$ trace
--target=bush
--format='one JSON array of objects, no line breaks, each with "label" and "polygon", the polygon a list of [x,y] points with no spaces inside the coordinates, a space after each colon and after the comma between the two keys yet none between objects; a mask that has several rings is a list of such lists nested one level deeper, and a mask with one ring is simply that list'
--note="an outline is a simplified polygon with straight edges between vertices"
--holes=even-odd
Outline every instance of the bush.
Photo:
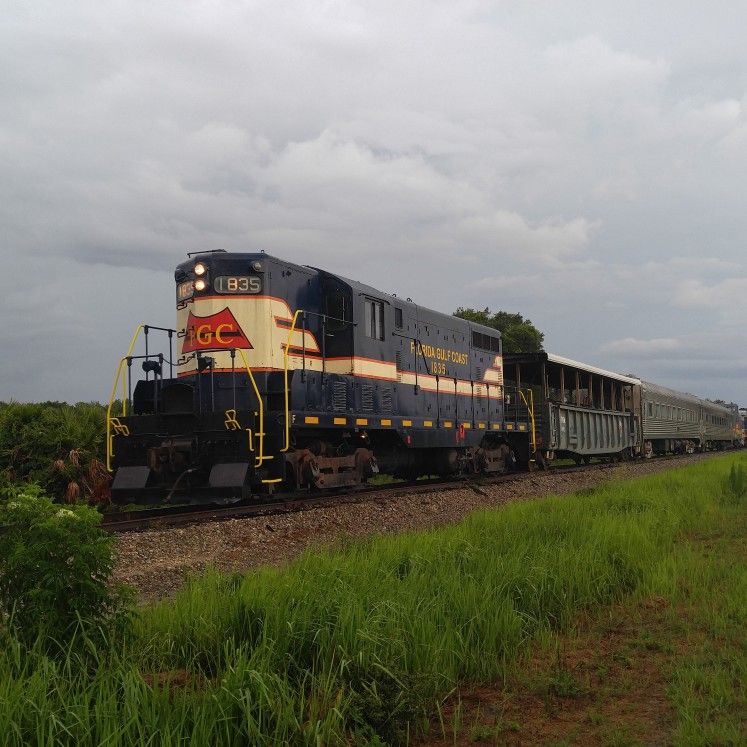
[{"label": "bush", "polygon": [[0,488],[28,482],[39,484],[47,494],[59,500],[73,501],[79,497],[98,502],[108,501],[108,476],[103,465],[105,441],[105,407],[96,403],[80,403],[73,405],[52,402],[42,403],[12,403],[0,403]]},{"label": "bush", "polygon": [[128,615],[128,592],[123,588],[113,588],[109,585],[113,568],[113,537],[99,529],[101,517],[97,511],[84,505],[61,506],[52,502],[37,485],[5,489],[5,500],[0,502],[0,620],[21,641],[31,643],[41,634],[62,644],[73,639],[77,630],[106,632],[126,622]]}]

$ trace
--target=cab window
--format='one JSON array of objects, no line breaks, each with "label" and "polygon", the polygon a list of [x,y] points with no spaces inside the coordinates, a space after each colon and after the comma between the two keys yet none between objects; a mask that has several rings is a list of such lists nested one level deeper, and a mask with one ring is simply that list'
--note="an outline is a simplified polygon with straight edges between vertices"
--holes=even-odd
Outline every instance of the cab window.
[{"label": "cab window", "polygon": [[383,320],[384,304],[382,302],[367,298],[365,301],[365,330],[366,336],[372,339],[380,340],[384,340],[384,318]]}]

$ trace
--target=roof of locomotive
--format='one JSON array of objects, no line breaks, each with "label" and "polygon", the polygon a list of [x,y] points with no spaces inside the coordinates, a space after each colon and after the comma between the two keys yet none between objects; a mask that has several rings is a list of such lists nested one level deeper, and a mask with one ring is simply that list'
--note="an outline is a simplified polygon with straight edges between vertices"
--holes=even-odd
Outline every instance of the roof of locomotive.
[{"label": "roof of locomotive", "polygon": [[382,300],[403,307],[408,306],[443,318],[444,323],[448,320],[453,329],[460,327],[465,330],[474,329],[495,337],[501,337],[500,330],[457,317],[451,314],[431,309],[416,303],[411,300],[406,300],[393,294],[385,293],[378,289],[358,281],[349,279],[336,273],[309,265],[300,265],[267,253],[263,251],[247,252],[226,252],[222,250],[211,251],[191,253],[188,259],[178,265],[175,270],[175,275],[177,279],[186,272],[189,272],[194,264],[201,260],[208,260],[220,262],[254,261],[273,262],[281,264],[301,272],[307,272],[312,271],[338,280],[348,285],[353,292]]},{"label": "roof of locomotive", "polygon": [[301,265],[270,255],[263,251],[247,252],[228,252],[220,250],[191,253],[188,259],[178,264],[175,270],[175,275],[190,270],[198,262],[215,262],[219,264],[225,262],[236,263],[244,261],[249,262],[256,261],[277,263],[294,269],[298,271],[308,273],[310,269],[317,272],[316,268]]},{"label": "roof of locomotive", "polygon": [[368,285],[325,270],[312,268],[330,277],[335,278],[348,285],[354,293],[377,299],[402,308],[407,307],[442,318],[443,323],[449,322],[452,326],[452,330],[460,327],[465,330],[475,329],[489,335],[501,338],[501,333],[497,329],[455,316],[446,312],[431,309],[416,303],[410,299],[404,299],[394,294],[390,294]]}]

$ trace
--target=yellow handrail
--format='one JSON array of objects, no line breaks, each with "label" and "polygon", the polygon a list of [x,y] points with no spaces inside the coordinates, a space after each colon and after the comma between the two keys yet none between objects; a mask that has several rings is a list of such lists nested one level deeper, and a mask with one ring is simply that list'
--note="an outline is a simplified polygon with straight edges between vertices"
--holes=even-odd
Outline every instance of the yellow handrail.
[{"label": "yellow handrail", "polygon": [[[111,463],[111,458],[113,455],[113,437],[111,433],[111,428],[112,422],[111,411],[113,406],[117,388],[121,374],[122,367],[131,355],[138,337],[141,332],[144,328],[144,324],[140,324],[136,329],[128,349],[127,353],[119,362],[107,409],[106,422],[106,466],[108,471],[112,472]],[[126,416],[127,408],[127,403],[125,385],[125,380],[123,377],[122,382],[123,391],[122,402],[122,417]]]},{"label": "yellow handrail", "polygon": [[[529,401],[522,390],[518,389],[519,394],[527,407],[529,414],[531,426],[531,436],[530,445],[532,449],[532,453],[536,453],[536,438],[535,421],[534,410],[533,391],[530,387],[527,391],[529,395]],[[531,454],[530,456],[530,462],[531,460]]]},{"label": "yellow handrail", "polygon": [[[285,442],[284,447],[279,451],[286,452],[290,449],[290,426],[289,403],[288,370],[288,366],[289,352],[291,344],[291,339],[297,323],[298,317],[301,313],[305,313],[302,309],[298,309],[294,314],[291,326],[288,335],[284,352],[284,397],[285,419]],[[305,339],[303,343],[305,346]]]},{"label": "yellow handrail", "polygon": [[272,459],[272,456],[264,456],[263,447],[264,449],[264,412],[263,403],[256,381],[250,368],[245,353],[241,348],[236,348],[240,354],[250,380],[259,404],[259,430],[257,434],[259,450],[259,454],[256,458],[255,468],[261,466],[264,461]]}]

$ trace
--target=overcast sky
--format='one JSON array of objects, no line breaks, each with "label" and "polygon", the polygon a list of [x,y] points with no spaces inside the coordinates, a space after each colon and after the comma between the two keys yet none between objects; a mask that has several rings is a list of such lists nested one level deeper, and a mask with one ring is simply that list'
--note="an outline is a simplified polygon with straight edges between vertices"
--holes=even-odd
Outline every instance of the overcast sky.
[{"label": "overcast sky", "polygon": [[136,323],[174,325],[173,267],[192,249],[258,250],[353,277],[448,313],[460,305],[519,311],[543,330],[550,351],[703,395],[747,403],[745,333],[747,314],[747,71],[745,2],[424,2],[291,2],[91,0],[5,1],[0,29],[0,305],[0,400],[104,400]]}]

